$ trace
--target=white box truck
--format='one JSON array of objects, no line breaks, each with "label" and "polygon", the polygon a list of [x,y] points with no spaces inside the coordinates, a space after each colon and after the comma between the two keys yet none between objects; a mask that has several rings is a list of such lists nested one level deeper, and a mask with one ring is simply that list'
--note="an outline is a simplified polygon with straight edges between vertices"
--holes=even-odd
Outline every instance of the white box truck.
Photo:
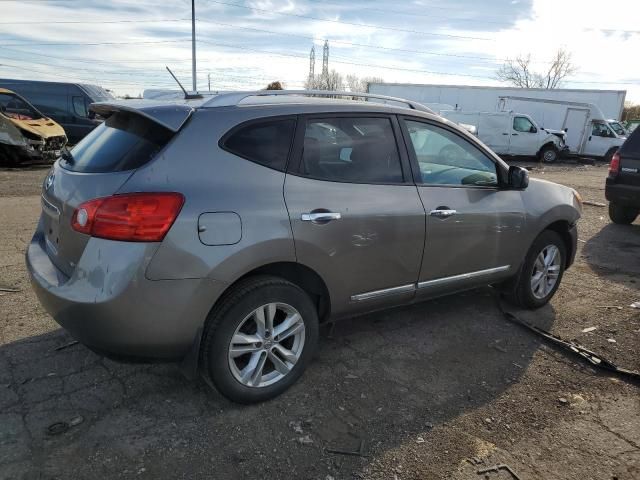
[{"label": "white box truck", "polygon": [[505,96],[500,98],[498,108],[506,113],[512,111],[525,112],[546,129],[555,130],[562,130],[566,132],[565,142],[569,150],[569,154],[604,159],[609,162],[613,155],[626,139],[626,130],[617,128],[618,122],[606,118],[597,105],[586,103],[515,96]]},{"label": "white box truck", "polygon": [[511,112],[471,112],[456,110],[439,110],[438,113],[445,118],[459,124],[473,125],[477,128],[477,137],[499,155],[512,156],[527,156],[536,157],[546,162],[555,162],[563,153],[565,149],[563,138],[563,133],[557,134],[552,133],[540,127],[529,115]]}]

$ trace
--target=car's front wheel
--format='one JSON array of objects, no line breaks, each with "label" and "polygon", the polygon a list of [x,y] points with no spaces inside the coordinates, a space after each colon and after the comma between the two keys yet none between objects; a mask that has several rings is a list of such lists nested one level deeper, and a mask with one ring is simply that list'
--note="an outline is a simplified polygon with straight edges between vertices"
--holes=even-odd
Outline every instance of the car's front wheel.
[{"label": "car's front wheel", "polygon": [[547,145],[541,149],[540,153],[540,157],[543,162],[548,163],[554,163],[558,160],[559,152],[557,148],[553,145]]},{"label": "car's front wheel", "polygon": [[317,312],[309,296],[301,289],[292,283],[277,277],[260,276],[244,280],[227,292],[209,316],[201,348],[201,366],[217,389],[228,398],[239,403],[253,403],[267,400],[284,392],[300,377],[313,356],[318,341],[318,319]]},{"label": "car's front wheel", "polygon": [[533,309],[542,307],[550,301],[560,285],[566,263],[566,247],[560,235],[554,231],[546,230],[537,237],[526,256],[517,282],[511,298],[517,304],[523,307]]},{"label": "car's front wheel", "polygon": [[637,208],[622,206],[610,201],[609,206],[609,214],[610,218],[614,223],[627,225],[633,223],[637,217],[640,212],[640,209]]}]

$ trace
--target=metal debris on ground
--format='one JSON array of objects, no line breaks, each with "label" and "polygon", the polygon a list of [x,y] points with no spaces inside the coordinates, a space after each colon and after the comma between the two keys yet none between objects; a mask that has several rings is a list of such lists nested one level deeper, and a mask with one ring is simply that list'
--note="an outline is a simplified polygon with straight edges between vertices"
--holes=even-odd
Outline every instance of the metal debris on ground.
[{"label": "metal debris on ground", "polygon": [[518,480],[522,480],[516,473],[513,469],[506,464],[500,464],[485,469],[477,470],[477,475],[481,475],[493,472],[497,473],[501,470],[506,471],[511,474],[514,479]]},{"label": "metal debris on ground", "polygon": [[297,438],[298,443],[305,445],[310,445],[314,443],[313,441],[310,437],[310,435],[305,435],[305,436]]},{"label": "metal debris on ground", "polygon": [[640,383],[640,372],[627,369],[618,366],[614,363],[580,345],[570,341],[567,341],[521,319],[504,309],[501,298],[497,295],[497,304],[504,317],[511,322],[526,328],[531,331],[544,338],[555,345],[561,347],[565,350],[578,356],[595,366],[607,371],[616,373],[626,379],[634,381],[634,383]]},{"label": "metal debris on ground", "polygon": [[583,205],[587,205],[599,207],[606,207],[606,204],[599,202],[587,200],[582,201]]},{"label": "metal debris on ground", "polygon": [[76,341],[73,341],[66,344],[55,348],[56,351],[58,351],[66,349],[78,344],[80,342]]},{"label": "metal debris on ground", "polygon": [[636,302],[635,302],[630,305],[631,308],[640,309],[640,301]]},{"label": "metal debris on ground", "polygon": [[588,333],[596,330],[598,328],[594,326],[593,327],[589,327],[582,329],[583,334],[584,333]]},{"label": "metal debris on ground", "polygon": [[357,456],[366,457],[365,452],[365,441],[361,439],[358,450],[350,450],[334,447],[329,446],[325,448],[325,452],[330,453],[350,456]]},{"label": "metal debris on ground", "polygon": [[596,306],[596,308],[601,308],[612,309],[623,310],[623,308],[622,306],[608,305],[603,305],[601,306]]},{"label": "metal debris on ground", "polygon": [[21,289],[9,287],[0,287],[0,292],[11,293],[18,293],[22,291]]}]

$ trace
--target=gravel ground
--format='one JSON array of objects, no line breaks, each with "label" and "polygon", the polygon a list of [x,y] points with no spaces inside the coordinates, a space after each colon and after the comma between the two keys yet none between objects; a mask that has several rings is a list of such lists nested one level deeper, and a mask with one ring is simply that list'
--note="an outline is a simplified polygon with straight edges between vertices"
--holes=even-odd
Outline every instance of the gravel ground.
[{"label": "gravel ground", "polygon": [[[22,256],[39,214],[39,190],[47,169],[0,170],[0,286],[18,288],[18,293],[0,292],[0,479],[169,478],[439,479],[512,478],[505,470],[480,476],[476,471],[507,463],[523,479],[640,479],[640,388],[613,376],[603,374],[543,343],[528,332],[503,320],[489,288],[341,322],[330,337],[324,334],[317,358],[298,384],[277,400],[250,407],[231,404],[201,382],[185,381],[175,365],[121,365],[99,357],[78,344],[64,348],[72,339],[56,326],[39,305],[28,284]],[[549,306],[535,312],[514,311],[523,319],[587,346],[621,365],[639,370],[640,311],[628,307],[640,298],[640,224],[624,227],[611,224],[604,207],[585,206],[576,263],[566,274],[559,292]],[[605,166],[561,165],[532,170],[531,175],[575,187],[585,199],[604,203]],[[68,430],[51,435],[47,429],[56,422],[66,422]],[[361,453],[357,455],[330,453],[330,448]]]}]

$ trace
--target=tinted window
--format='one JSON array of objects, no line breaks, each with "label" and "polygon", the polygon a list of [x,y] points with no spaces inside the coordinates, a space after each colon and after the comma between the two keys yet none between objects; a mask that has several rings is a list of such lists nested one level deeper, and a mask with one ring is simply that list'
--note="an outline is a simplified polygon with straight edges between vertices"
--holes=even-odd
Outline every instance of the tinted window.
[{"label": "tinted window", "polygon": [[594,123],[592,129],[592,136],[607,137],[611,137],[613,136],[607,125],[604,123]]},{"label": "tinted window", "polygon": [[514,130],[519,132],[534,133],[535,129],[534,125],[532,123],[528,118],[524,117],[514,117],[513,128]]},{"label": "tinted window", "polygon": [[636,128],[630,135],[620,148],[620,153],[640,157],[640,128]]},{"label": "tinted window", "polygon": [[291,119],[273,120],[250,124],[241,128],[229,136],[224,143],[224,148],[235,154],[265,166],[282,171],[285,169],[295,127],[295,120]]},{"label": "tinted window", "polygon": [[323,180],[358,183],[399,183],[403,181],[401,165],[391,122],[389,118],[337,118],[329,119],[310,120],[306,123],[301,173],[311,177]]},{"label": "tinted window", "polygon": [[63,155],[62,166],[71,171],[97,173],[122,171],[138,168],[151,160],[168,142],[172,136],[171,131],[151,121],[139,116],[125,113],[115,113],[85,137],[71,150],[70,155]]},{"label": "tinted window", "polygon": [[496,166],[494,162],[467,140],[448,130],[429,124],[413,121],[406,121],[406,125],[419,166],[423,184],[432,185],[454,185],[493,186],[497,185]]},{"label": "tinted window", "polygon": [[80,96],[73,96],[72,99],[73,107],[75,114],[81,117],[86,118],[88,115],[84,97]]}]

